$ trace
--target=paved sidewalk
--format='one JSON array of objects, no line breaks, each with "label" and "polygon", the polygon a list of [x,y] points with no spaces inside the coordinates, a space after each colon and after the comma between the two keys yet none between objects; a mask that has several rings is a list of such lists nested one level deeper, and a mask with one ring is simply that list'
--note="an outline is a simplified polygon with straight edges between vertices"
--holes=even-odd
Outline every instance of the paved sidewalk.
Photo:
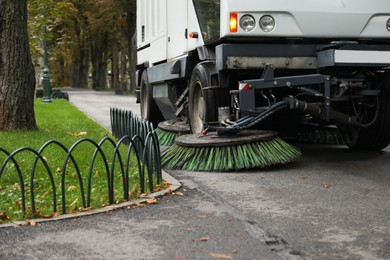
[{"label": "paved sidewalk", "polygon": [[135,96],[123,95],[117,95],[112,91],[97,91],[86,89],[67,89],[68,94],[70,103],[74,105],[80,110],[99,123],[111,132],[110,113],[110,108],[117,108],[129,110],[133,111],[136,115],[140,115],[140,106],[136,102]]}]

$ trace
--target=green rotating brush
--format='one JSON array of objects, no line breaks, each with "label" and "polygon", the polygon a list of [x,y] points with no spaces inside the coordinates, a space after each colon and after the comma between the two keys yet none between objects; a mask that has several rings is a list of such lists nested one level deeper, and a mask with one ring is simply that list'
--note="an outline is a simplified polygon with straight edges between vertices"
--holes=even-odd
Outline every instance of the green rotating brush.
[{"label": "green rotating brush", "polygon": [[176,138],[175,142],[172,146],[162,153],[161,164],[165,169],[176,169],[194,171],[228,171],[258,168],[263,168],[275,165],[288,163],[299,157],[301,153],[298,149],[290,145],[279,138],[276,132],[257,130],[246,130],[234,135],[225,135],[219,136],[215,133],[210,133],[206,135],[194,134],[184,135]]},{"label": "green rotating brush", "polygon": [[161,122],[158,124],[158,128],[155,131],[157,135],[160,145],[165,146],[169,146],[173,145],[176,137],[179,136],[190,133],[190,129],[186,123],[180,120],[177,120],[173,119],[175,120],[170,120]]}]

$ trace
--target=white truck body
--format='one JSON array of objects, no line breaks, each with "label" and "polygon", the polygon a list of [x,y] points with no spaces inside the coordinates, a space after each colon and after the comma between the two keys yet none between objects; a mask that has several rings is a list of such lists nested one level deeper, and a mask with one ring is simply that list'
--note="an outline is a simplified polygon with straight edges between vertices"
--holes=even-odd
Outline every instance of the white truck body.
[{"label": "white truck body", "polygon": [[[390,120],[390,82],[390,0],[384,0],[237,0],[137,0],[137,80],[141,94],[141,111],[143,117],[156,123],[164,119],[183,118],[188,121],[193,132],[198,132],[203,128],[217,123],[226,124],[218,119],[218,109],[230,107],[231,117],[238,121],[242,117],[258,118],[254,114],[273,109],[272,103],[285,102],[288,109],[277,114],[301,113],[301,120],[307,119],[309,114],[313,122],[322,125],[336,125],[344,134],[346,142],[350,147],[381,148],[390,142],[390,123],[382,123]],[[369,134],[382,136],[371,145],[363,141]],[[302,103],[307,103],[311,109],[302,111]],[[235,125],[232,129],[243,127]]]},{"label": "white truck body", "polygon": [[[362,39],[390,38],[390,34],[386,27],[386,23],[390,15],[390,0],[326,0],[300,0],[296,1],[286,0],[260,1],[256,0],[220,0],[220,38],[229,37],[281,37],[295,39],[299,38]],[[186,55],[187,51],[192,50],[204,44],[203,38],[191,39],[184,37],[186,28],[189,32],[201,32],[196,13],[192,0],[137,0],[137,32],[137,47],[141,48],[150,45],[150,50],[138,52],[138,63],[148,62],[152,64]],[[271,15],[275,18],[276,24],[275,29],[271,32],[264,32],[257,26],[252,32],[245,32],[239,27],[237,33],[230,33],[230,19],[229,15],[233,12],[238,13],[238,18],[245,14],[251,14],[257,22],[263,15]]]}]

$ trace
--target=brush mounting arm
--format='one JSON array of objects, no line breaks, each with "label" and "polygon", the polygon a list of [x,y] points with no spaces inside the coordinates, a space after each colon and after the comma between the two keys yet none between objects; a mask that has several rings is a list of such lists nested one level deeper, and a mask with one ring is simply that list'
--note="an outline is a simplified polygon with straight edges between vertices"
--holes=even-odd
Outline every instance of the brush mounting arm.
[{"label": "brush mounting arm", "polygon": [[301,101],[293,97],[284,98],[286,102],[287,100],[288,109],[293,110],[300,112],[309,114],[314,117],[323,121],[336,123],[348,126],[359,126],[358,119],[354,116],[350,116],[343,113],[331,110],[329,112],[329,120],[325,114],[327,114],[326,108],[321,107],[317,105],[303,101]]}]

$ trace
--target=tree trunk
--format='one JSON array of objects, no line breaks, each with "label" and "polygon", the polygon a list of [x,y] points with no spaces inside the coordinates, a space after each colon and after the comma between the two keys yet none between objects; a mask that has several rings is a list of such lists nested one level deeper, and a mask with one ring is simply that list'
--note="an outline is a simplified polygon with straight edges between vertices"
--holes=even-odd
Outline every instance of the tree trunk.
[{"label": "tree trunk", "polygon": [[72,77],[71,75],[72,83],[72,87],[77,88],[87,88],[88,86],[88,82],[89,54],[87,48],[84,46],[80,46],[75,55],[73,56],[75,57],[73,63],[72,68]]},{"label": "tree trunk", "polygon": [[112,75],[113,89],[114,89],[116,93],[120,94],[121,92],[119,78],[119,64],[118,45],[118,41],[116,36],[114,34],[112,45],[113,43],[112,52]]},{"label": "tree trunk", "polygon": [[35,73],[31,58],[27,28],[27,0],[0,0],[0,130],[28,130],[37,129],[34,112]]},{"label": "tree trunk", "polygon": [[92,86],[94,90],[102,90],[106,88],[107,76],[107,62],[108,56],[107,58],[108,47],[107,43],[108,41],[106,33],[100,36],[103,38],[97,37],[92,41],[91,46],[91,50],[92,72]]},{"label": "tree trunk", "polygon": [[120,63],[120,86],[121,90],[125,91],[127,87],[127,81],[126,77],[127,71],[127,39],[126,35],[124,31],[121,31],[121,47],[120,56],[121,54]]},{"label": "tree trunk", "polygon": [[134,3],[133,3],[129,5],[129,9],[127,12],[127,20],[128,32],[129,64],[129,68],[128,68],[130,79],[130,93],[134,93],[136,89],[136,81],[135,77],[136,71],[137,56],[136,51],[136,39],[135,35],[136,29],[136,5],[134,0]]}]

